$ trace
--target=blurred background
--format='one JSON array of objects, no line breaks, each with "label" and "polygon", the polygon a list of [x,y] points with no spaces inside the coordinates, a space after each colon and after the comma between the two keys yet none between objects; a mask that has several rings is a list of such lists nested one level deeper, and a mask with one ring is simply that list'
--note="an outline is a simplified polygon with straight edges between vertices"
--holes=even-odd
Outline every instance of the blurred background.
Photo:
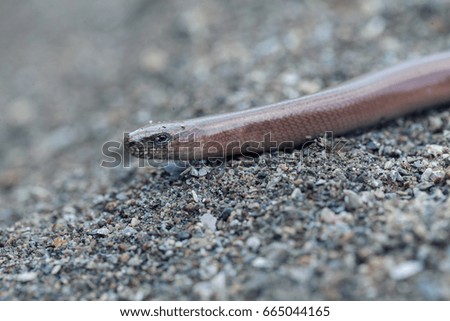
[{"label": "blurred background", "polygon": [[89,208],[96,196],[107,192],[129,174],[129,169],[106,170],[100,167],[102,144],[110,140],[120,140],[124,131],[130,131],[150,121],[178,119],[247,108],[315,92],[357,75],[410,58],[448,49],[450,45],[449,0],[362,1],[269,1],[111,0],[57,0],[25,1],[2,0],[0,7],[0,224],[8,225],[24,216],[55,211],[69,203]]}]

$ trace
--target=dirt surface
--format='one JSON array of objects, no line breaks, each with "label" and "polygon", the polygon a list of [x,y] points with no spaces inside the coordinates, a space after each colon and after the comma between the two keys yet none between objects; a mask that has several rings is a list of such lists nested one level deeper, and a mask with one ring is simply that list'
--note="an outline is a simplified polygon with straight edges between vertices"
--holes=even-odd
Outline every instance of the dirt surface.
[{"label": "dirt surface", "polygon": [[395,120],[345,136],[345,148],[330,152],[321,138],[304,150],[236,160],[219,167],[205,166],[174,177],[162,169],[119,166],[113,169],[101,168],[103,143],[121,140],[123,133],[153,121],[179,119],[249,108],[312,93],[373,70],[450,48],[450,2],[445,0],[363,1],[221,1],[63,0],[19,1],[0,1],[0,300],[97,300],[210,299],[321,300],[450,299],[450,119],[449,106]]}]

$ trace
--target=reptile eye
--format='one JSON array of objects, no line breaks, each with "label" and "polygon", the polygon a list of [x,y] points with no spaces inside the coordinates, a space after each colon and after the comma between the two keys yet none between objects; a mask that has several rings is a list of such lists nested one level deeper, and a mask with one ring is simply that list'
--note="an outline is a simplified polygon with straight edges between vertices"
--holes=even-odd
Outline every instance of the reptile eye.
[{"label": "reptile eye", "polygon": [[170,134],[164,132],[154,135],[152,138],[152,142],[157,146],[163,146],[169,143],[172,137]]}]

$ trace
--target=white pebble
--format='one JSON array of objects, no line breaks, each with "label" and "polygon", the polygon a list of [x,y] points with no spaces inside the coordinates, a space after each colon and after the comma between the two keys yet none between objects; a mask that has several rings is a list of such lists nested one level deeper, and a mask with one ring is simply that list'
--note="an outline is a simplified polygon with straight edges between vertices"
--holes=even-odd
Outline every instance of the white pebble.
[{"label": "white pebble", "polygon": [[358,208],[362,205],[362,201],[360,197],[354,192],[350,190],[344,190],[345,198],[344,200],[346,205],[346,209],[351,210],[357,209]]},{"label": "white pebble", "polygon": [[406,261],[390,269],[390,277],[395,280],[401,280],[409,278],[422,271],[423,269],[423,265],[421,262],[417,261]]},{"label": "white pebble", "polygon": [[295,188],[291,194],[290,198],[297,200],[302,200],[303,198],[303,194],[299,188]]},{"label": "white pebble", "polygon": [[266,268],[271,267],[271,263],[265,258],[261,257],[258,257],[254,259],[252,263],[252,266],[256,268]]},{"label": "white pebble", "polygon": [[394,162],[390,160],[388,161],[384,164],[384,169],[387,170],[391,169],[393,167],[394,163]]},{"label": "white pebble", "polygon": [[126,236],[131,236],[137,233],[137,231],[133,228],[129,226],[128,226],[124,228],[123,233]]},{"label": "white pebble", "polygon": [[439,156],[443,154],[446,150],[445,146],[434,144],[430,144],[426,146],[426,151],[427,149],[428,154],[435,156]]},{"label": "white pebble", "polygon": [[197,194],[194,190],[191,190],[191,193],[195,202],[197,203],[199,202],[199,198]]},{"label": "white pebble", "polygon": [[56,265],[52,268],[51,273],[51,274],[55,275],[58,274],[58,273],[61,269],[62,266],[60,265]]},{"label": "white pebble", "polygon": [[202,216],[200,220],[203,225],[209,229],[214,232],[216,231],[216,225],[217,219],[212,215],[208,213]]},{"label": "white pebble", "polygon": [[132,218],[130,225],[132,227],[134,227],[139,224],[139,219],[135,218]]},{"label": "white pebble", "polygon": [[25,272],[16,276],[16,280],[20,282],[28,282],[33,280],[37,278],[38,274],[35,272]]},{"label": "white pebble", "polygon": [[103,228],[97,229],[93,231],[94,234],[101,235],[107,235],[111,232],[107,229],[109,228],[104,227]]},{"label": "white pebble", "polygon": [[261,242],[259,238],[255,236],[252,236],[248,238],[246,242],[247,247],[248,247],[253,251],[257,251],[259,248],[261,244]]},{"label": "white pebble", "polygon": [[430,181],[430,178],[433,173],[432,169],[431,168],[427,168],[423,173],[421,176],[421,182],[426,182]]},{"label": "white pebble", "polygon": [[336,215],[333,211],[326,207],[322,209],[319,214],[320,218],[320,220],[326,223],[334,223],[336,220]]}]

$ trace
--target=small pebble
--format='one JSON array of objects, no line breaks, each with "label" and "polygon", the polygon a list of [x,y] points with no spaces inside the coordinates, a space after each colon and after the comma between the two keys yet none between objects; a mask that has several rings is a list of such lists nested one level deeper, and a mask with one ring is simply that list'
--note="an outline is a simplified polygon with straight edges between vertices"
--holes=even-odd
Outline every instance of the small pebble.
[{"label": "small pebble", "polygon": [[290,198],[297,200],[302,200],[304,197],[300,189],[299,188],[295,188],[291,194]]},{"label": "small pebble", "polygon": [[362,206],[362,201],[360,197],[354,192],[350,190],[344,190],[345,199],[346,209],[349,210],[354,210]]},{"label": "small pebble", "polygon": [[137,233],[137,231],[133,228],[129,226],[128,226],[126,227],[125,227],[122,233],[123,233],[123,235],[127,236],[131,236]]},{"label": "small pebble", "polygon": [[191,190],[192,196],[194,201],[197,203],[199,202],[199,198],[197,194],[194,190]]},{"label": "small pebble", "polygon": [[271,267],[271,263],[266,259],[262,257],[256,257],[252,262],[252,266],[256,268],[267,268]]},{"label": "small pebble", "polygon": [[430,144],[426,146],[426,151],[427,149],[428,154],[432,155],[436,157],[441,155],[446,151],[449,149],[444,146],[435,144]]},{"label": "small pebble", "polygon": [[254,252],[258,250],[261,245],[261,241],[258,237],[254,236],[252,236],[248,238],[246,242],[247,247],[248,247]]},{"label": "small pebble", "polygon": [[437,132],[441,130],[443,128],[444,124],[444,123],[440,117],[436,117],[432,116],[428,118],[429,124],[429,129],[433,132]]},{"label": "small pebble", "polygon": [[137,226],[139,223],[139,219],[135,218],[132,218],[131,223],[130,221],[130,226],[133,227]]},{"label": "small pebble", "polygon": [[20,282],[29,282],[34,280],[37,278],[38,274],[37,272],[26,272],[19,274],[16,276],[16,280]]},{"label": "small pebble", "polygon": [[133,256],[133,257],[129,259],[127,264],[130,266],[139,266],[141,263],[141,259],[137,256]]},{"label": "small pebble", "polygon": [[324,208],[319,212],[320,220],[322,221],[329,224],[330,223],[334,223],[336,220],[336,215],[333,211],[328,208]]},{"label": "small pebble", "polygon": [[52,268],[51,273],[51,274],[55,275],[58,274],[62,267],[61,265],[56,265]]},{"label": "small pebble", "polygon": [[97,229],[92,232],[95,234],[104,236],[109,234],[110,232],[108,228],[104,227],[104,228]]},{"label": "small pebble", "polygon": [[190,233],[184,231],[180,231],[182,232],[177,233],[177,239],[181,241],[188,239],[191,237]]},{"label": "small pebble", "polygon": [[401,280],[409,278],[415,275],[423,270],[423,265],[421,262],[417,261],[407,261],[395,266],[390,269],[390,277],[394,280]]},{"label": "small pebble", "polygon": [[201,216],[200,220],[205,227],[214,232],[216,231],[216,225],[217,219],[213,216],[210,214],[208,213]]}]

